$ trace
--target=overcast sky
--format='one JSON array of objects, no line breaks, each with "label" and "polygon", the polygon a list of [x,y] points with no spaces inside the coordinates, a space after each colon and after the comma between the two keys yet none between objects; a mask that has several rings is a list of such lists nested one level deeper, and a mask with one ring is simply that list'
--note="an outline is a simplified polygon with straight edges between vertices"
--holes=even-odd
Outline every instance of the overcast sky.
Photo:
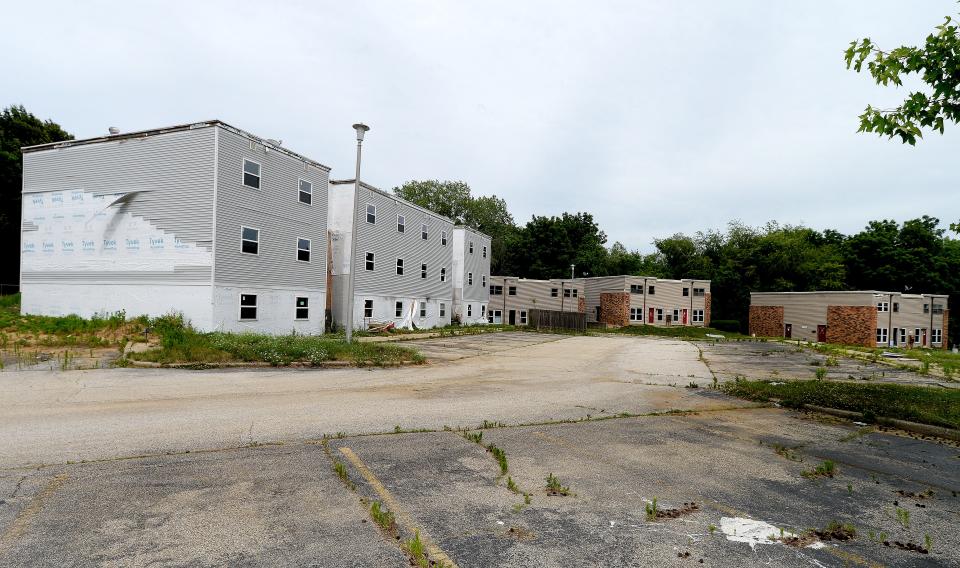
[{"label": "overcast sky", "polygon": [[22,103],[37,116],[53,119],[79,138],[105,134],[109,125],[128,131],[217,118],[263,137],[282,139],[287,147],[332,167],[334,179],[353,177],[355,141],[351,123],[363,120],[372,127],[364,145],[363,179],[387,190],[410,179],[462,179],[477,193],[503,196],[517,221],[569,211],[590,211],[612,241],[649,253],[653,238],[723,226],[735,219],[757,226],[769,220],[853,232],[875,218],[909,219],[927,213],[948,222],[960,220],[960,127],[928,136],[914,147],[856,132],[859,114],[868,103],[885,108],[895,106],[907,91],[875,86],[869,76],[845,70],[842,53],[852,39],[869,36],[883,46],[916,45],[958,6],[954,0],[737,1],[529,2],[164,2],[16,2],[5,5],[0,51],[6,55],[0,79],[1,105]]}]

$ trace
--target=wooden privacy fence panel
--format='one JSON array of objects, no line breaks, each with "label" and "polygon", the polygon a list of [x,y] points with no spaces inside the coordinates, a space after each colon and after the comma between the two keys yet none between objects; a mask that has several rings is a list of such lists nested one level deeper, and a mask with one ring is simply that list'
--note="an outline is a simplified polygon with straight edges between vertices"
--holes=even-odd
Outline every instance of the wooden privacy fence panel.
[{"label": "wooden privacy fence panel", "polygon": [[579,312],[556,311],[550,310],[533,309],[529,311],[529,320],[528,325],[536,329],[561,329],[577,331],[582,333],[586,331],[586,314]]}]

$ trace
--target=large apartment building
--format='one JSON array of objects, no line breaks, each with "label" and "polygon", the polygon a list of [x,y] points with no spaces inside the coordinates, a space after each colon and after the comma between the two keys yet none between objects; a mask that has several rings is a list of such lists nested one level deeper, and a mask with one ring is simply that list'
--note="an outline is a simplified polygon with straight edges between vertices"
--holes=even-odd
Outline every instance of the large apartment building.
[{"label": "large apartment building", "polygon": [[640,325],[670,326],[675,325],[709,326],[711,317],[711,284],[709,280],[682,279],[677,280],[638,276],[609,276],[586,278],[586,304],[587,321],[617,326]]},{"label": "large apartment building", "polygon": [[889,346],[947,348],[948,311],[948,295],[924,294],[913,294],[879,291],[817,291],[813,292],[752,292],[749,313],[749,332],[758,336],[781,337],[811,341],[872,347]]},{"label": "large apartment building", "polygon": [[[217,120],[24,148],[21,266],[22,312],[31,314],[91,316],[125,311],[128,316],[181,313],[199,330],[318,334],[324,332],[327,312],[340,323],[351,305],[357,328],[381,320],[432,328],[450,323],[462,309],[464,322],[485,321],[490,239],[481,233],[455,225],[448,219],[362,183],[359,207],[353,216],[354,181],[329,181],[330,168],[285,148],[278,141],[263,139]],[[350,234],[355,223],[357,230],[355,296],[344,299]]]},{"label": "large apartment building", "polygon": [[325,192],[330,168],[280,146],[216,120],[183,125],[23,148],[21,274],[22,312],[46,315],[76,314],[86,317],[125,310],[129,316],[180,312],[201,330],[321,333],[324,327],[327,245]]},{"label": "large apartment building", "polygon": [[503,323],[513,325],[528,325],[528,311],[535,309],[556,311],[585,312],[585,302],[584,295],[585,283],[584,279],[560,279],[542,280],[503,276],[493,276],[489,288],[490,301],[487,313],[487,322],[492,323]]}]

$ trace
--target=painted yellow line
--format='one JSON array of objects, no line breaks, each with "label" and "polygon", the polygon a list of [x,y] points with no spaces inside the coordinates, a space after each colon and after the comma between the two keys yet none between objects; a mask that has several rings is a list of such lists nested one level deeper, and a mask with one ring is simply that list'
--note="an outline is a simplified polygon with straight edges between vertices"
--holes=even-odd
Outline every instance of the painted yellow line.
[{"label": "painted yellow line", "polygon": [[64,484],[69,477],[65,474],[58,474],[52,478],[50,482],[42,489],[38,492],[31,502],[17,515],[0,538],[0,554],[8,551],[12,546],[26,531],[32,521],[40,512],[46,500],[50,498],[56,490]]},{"label": "painted yellow line", "polygon": [[421,527],[400,507],[399,503],[362,461],[349,447],[340,447],[339,451],[363,477],[379,496],[383,502],[394,515],[398,525],[411,533],[415,531],[419,532],[420,538],[424,544],[431,559],[445,564],[451,568],[457,568],[456,564],[439,548],[425,530]]}]

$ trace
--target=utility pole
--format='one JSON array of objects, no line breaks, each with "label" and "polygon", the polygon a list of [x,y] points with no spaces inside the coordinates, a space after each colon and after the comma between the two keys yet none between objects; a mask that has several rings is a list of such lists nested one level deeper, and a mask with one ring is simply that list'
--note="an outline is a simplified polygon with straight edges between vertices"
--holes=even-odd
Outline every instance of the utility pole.
[{"label": "utility pole", "polygon": [[353,221],[351,227],[351,237],[349,251],[349,269],[346,304],[347,308],[345,339],[346,343],[351,343],[353,334],[355,301],[354,297],[355,291],[355,264],[356,242],[358,236],[359,210],[360,171],[361,159],[361,148],[365,133],[371,129],[362,122],[352,125],[356,132],[357,140],[355,183],[353,206]]}]

